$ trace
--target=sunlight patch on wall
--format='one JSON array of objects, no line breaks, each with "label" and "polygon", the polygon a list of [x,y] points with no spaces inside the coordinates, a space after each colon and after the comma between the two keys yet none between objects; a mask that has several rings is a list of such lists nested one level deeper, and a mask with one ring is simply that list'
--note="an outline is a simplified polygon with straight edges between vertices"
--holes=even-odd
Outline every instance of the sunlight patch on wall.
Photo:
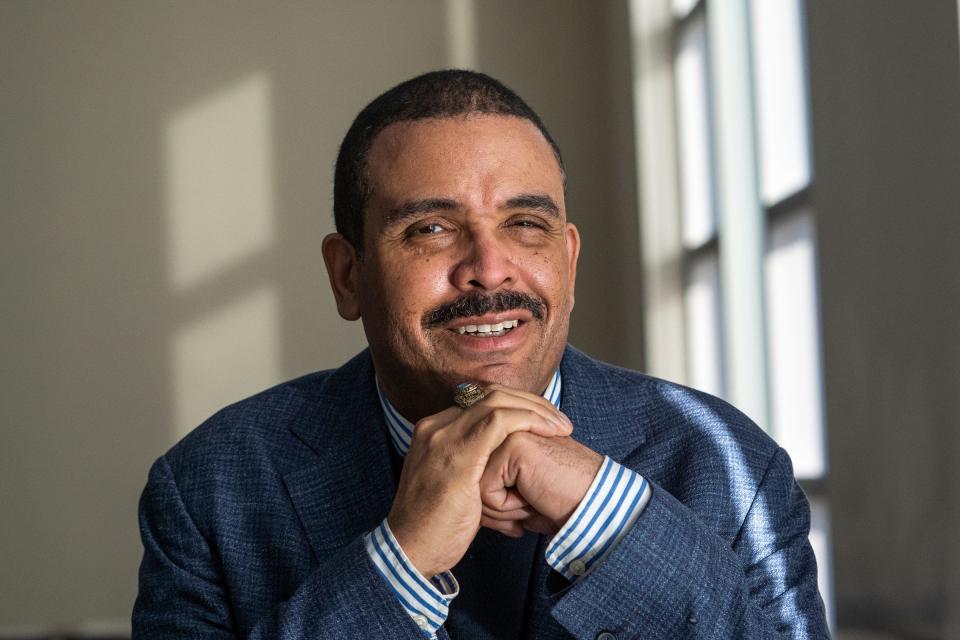
[{"label": "sunlight patch on wall", "polygon": [[273,243],[275,206],[271,113],[271,86],[267,77],[257,72],[176,114],[166,125],[163,138],[168,214],[168,261],[169,277],[174,291],[182,291],[229,268]]},{"label": "sunlight patch on wall", "polygon": [[280,311],[278,294],[271,286],[253,290],[231,303],[186,325],[177,332],[172,344],[174,399],[174,441],[178,440],[217,410],[231,403],[277,383],[281,379],[280,346]]}]

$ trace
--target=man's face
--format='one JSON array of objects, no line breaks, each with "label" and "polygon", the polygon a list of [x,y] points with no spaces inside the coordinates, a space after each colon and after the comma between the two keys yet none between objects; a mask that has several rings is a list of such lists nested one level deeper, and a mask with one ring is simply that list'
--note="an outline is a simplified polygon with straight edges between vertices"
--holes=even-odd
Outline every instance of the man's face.
[{"label": "man's face", "polygon": [[368,174],[372,190],[365,217],[365,252],[356,277],[359,309],[381,383],[393,401],[414,414],[428,413],[450,405],[454,387],[462,381],[494,382],[536,393],[542,392],[562,357],[572,308],[579,238],[576,228],[566,221],[562,175],[551,147],[532,123],[514,116],[476,115],[405,122],[389,126],[375,138],[368,156]]}]

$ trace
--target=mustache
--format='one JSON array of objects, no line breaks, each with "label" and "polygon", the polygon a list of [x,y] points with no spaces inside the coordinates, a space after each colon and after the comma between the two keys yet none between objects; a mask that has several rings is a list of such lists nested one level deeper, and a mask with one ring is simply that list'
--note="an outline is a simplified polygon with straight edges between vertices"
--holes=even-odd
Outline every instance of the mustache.
[{"label": "mustache", "polygon": [[425,313],[422,321],[423,327],[430,328],[440,326],[461,318],[483,315],[489,313],[500,313],[513,310],[522,309],[529,311],[536,320],[543,320],[545,312],[545,305],[542,300],[529,294],[512,291],[504,291],[491,294],[486,294],[479,292],[474,292],[461,297],[451,302],[442,304]]}]

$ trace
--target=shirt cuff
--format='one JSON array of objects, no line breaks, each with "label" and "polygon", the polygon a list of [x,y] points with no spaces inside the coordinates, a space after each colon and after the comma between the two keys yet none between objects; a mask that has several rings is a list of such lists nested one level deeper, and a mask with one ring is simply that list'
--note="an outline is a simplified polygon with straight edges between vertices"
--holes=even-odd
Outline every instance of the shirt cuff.
[{"label": "shirt cuff", "polygon": [[629,531],[652,496],[652,487],[642,476],[605,456],[601,467],[584,497],[572,515],[547,546],[545,559],[555,571],[572,581],[585,574],[597,563],[601,561]]},{"label": "shirt cuff", "polygon": [[417,569],[405,554],[392,533],[385,518],[380,525],[365,536],[366,550],[375,567],[390,587],[405,610],[421,630],[425,638],[434,638],[437,631],[444,623],[449,613],[449,604],[459,593],[459,586],[453,574],[449,571],[438,574],[428,581]]}]

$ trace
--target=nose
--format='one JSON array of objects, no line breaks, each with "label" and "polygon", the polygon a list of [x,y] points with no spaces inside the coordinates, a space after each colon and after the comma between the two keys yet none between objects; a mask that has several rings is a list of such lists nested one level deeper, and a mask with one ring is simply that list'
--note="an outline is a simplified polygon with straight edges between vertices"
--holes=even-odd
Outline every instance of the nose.
[{"label": "nose", "polygon": [[465,245],[462,257],[456,265],[451,276],[452,283],[460,290],[466,292],[478,289],[489,291],[511,287],[516,277],[516,267],[505,239],[501,238],[492,230],[474,230],[464,240]]}]

